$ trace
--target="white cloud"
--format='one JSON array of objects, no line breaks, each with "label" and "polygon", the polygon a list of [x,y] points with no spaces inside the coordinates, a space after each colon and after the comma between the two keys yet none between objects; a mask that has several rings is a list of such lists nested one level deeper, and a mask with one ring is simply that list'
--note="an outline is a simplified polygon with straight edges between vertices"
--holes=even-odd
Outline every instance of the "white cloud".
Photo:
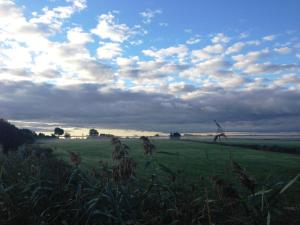
[{"label": "white cloud", "polygon": [[122,55],[122,49],[119,43],[104,43],[101,47],[97,48],[97,55],[99,59],[102,59],[107,60],[115,58],[121,55]]},{"label": "white cloud", "polygon": [[234,67],[237,69],[244,69],[254,64],[259,60],[264,57],[268,56],[270,51],[268,51],[270,50],[266,48],[260,51],[255,51],[247,52],[249,53],[242,55],[244,54],[240,54],[238,55],[232,56],[232,58],[235,62]]},{"label": "white cloud", "polygon": [[276,48],[273,50],[277,53],[282,54],[287,54],[291,52],[292,51],[291,48],[287,47],[279,47],[281,48]]},{"label": "white cloud", "polygon": [[282,76],[274,81],[274,84],[279,86],[286,87],[288,85],[298,84],[299,86],[300,82],[300,77],[295,74],[291,73],[293,74],[287,74]]},{"label": "white cloud", "polygon": [[110,13],[100,15],[98,19],[98,23],[97,27],[91,30],[92,33],[99,36],[100,38],[104,39],[108,39],[115,42],[123,42],[129,38],[129,37],[132,33],[131,29],[125,24],[120,24],[115,21],[115,16],[112,12],[108,12]]},{"label": "white cloud", "polygon": [[142,12],[140,12],[140,14],[143,18],[143,22],[146,24],[147,24],[151,23],[152,19],[157,15],[162,13],[163,12],[159,9],[153,10],[148,9]]},{"label": "white cloud", "polygon": [[246,44],[242,42],[238,42],[234,44],[227,48],[226,53],[226,54],[230,54],[240,52]]},{"label": "white cloud", "polygon": [[30,23],[36,24],[50,32],[55,32],[60,31],[62,25],[64,21],[64,20],[69,18],[76,12],[83,10],[86,6],[86,0],[67,0],[69,1],[66,1],[71,3],[71,5],[67,6],[59,6],[52,9],[50,9],[46,7],[42,9],[43,13],[42,14],[34,13],[33,12],[34,18],[30,19]]},{"label": "white cloud", "polygon": [[150,49],[142,51],[144,55],[152,57],[159,61],[164,61],[165,59],[169,59],[173,57],[175,57],[182,63],[184,62],[187,56],[188,52],[188,48],[184,45],[177,45],[179,46],[174,46],[157,50],[150,50]]},{"label": "white cloud", "polygon": [[212,38],[212,43],[226,43],[230,41],[230,38],[224,34],[223,33],[219,33]]},{"label": "white cloud", "polygon": [[143,40],[139,39],[138,40],[134,40],[129,43],[132,45],[137,46],[142,44],[143,42]]},{"label": "white cloud", "polygon": [[93,41],[91,36],[90,34],[83,31],[82,28],[78,27],[76,27],[67,31],[67,37],[70,42],[74,44],[79,44],[79,45],[88,43]]},{"label": "white cloud", "polygon": [[165,22],[161,22],[160,21],[159,26],[163,27],[167,27],[168,25],[169,24]]},{"label": "white cloud", "polygon": [[195,35],[197,36],[192,37],[186,41],[186,44],[191,45],[193,45],[199,43],[201,40],[199,35]]},{"label": "white cloud", "polygon": [[264,36],[262,39],[265,41],[273,41],[274,40],[276,36],[274,35],[267,35],[269,36]]},{"label": "white cloud", "polygon": [[185,70],[179,74],[182,76],[194,79],[198,79],[199,77],[206,76],[217,76],[226,74],[227,69],[231,66],[230,65],[224,58],[220,57],[215,57],[198,63],[189,69]]},{"label": "white cloud", "polygon": [[139,61],[139,57],[138,56],[134,56],[129,58],[122,57],[118,57],[116,60],[117,65],[122,68],[127,68],[134,65],[135,63]]},{"label": "white cloud", "polygon": [[212,57],[216,55],[224,53],[225,49],[224,49],[223,45],[219,44],[215,44],[213,45],[209,45],[201,49],[197,50],[193,50],[192,53],[193,61],[195,62],[200,61],[211,58]]},{"label": "white cloud", "polygon": [[241,33],[240,32],[239,38],[243,39],[248,37],[249,35],[249,33],[245,32]]}]

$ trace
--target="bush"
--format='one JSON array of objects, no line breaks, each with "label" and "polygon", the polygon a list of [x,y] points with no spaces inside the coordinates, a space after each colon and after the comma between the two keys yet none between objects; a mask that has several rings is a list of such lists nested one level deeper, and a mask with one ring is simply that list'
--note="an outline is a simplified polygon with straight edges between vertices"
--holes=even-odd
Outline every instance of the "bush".
[{"label": "bush", "polygon": [[26,139],[24,137],[22,132],[16,127],[5,120],[4,119],[0,119],[0,145],[2,145],[3,151],[6,155],[7,154],[9,150],[16,150],[20,145],[24,144]]},{"label": "bush", "polygon": [[181,138],[181,134],[178,132],[173,132],[175,133],[170,133],[170,138],[173,139],[180,139]]}]

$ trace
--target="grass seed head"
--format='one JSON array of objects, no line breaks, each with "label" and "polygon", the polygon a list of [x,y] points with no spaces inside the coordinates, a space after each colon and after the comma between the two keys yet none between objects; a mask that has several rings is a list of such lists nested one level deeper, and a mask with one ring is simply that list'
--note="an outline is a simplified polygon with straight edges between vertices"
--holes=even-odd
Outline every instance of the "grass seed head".
[{"label": "grass seed head", "polygon": [[79,154],[74,152],[69,152],[69,156],[71,164],[76,165],[74,166],[78,166],[81,162],[81,159]]}]

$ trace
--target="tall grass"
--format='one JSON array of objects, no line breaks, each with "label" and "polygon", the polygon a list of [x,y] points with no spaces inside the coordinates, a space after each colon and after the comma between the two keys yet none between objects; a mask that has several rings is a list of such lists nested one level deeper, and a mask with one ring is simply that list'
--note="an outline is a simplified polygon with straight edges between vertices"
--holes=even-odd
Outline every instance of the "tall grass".
[{"label": "tall grass", "polygon": [[234,225],[299,224],[300,206],[298,201],[289,201],[286,195],[290,187],[296,183],[300,175],[291,180],[273,184],[269,182],[261,186],[257,185],[254,178],[237,162],[231,161],[232,174],[235,178],[234,182],[215,175],[213,171],[211,176],[206,178],[201,177],[191,182],[185,182],[185,173],[179,168],[175,171],[160,163],[156,159],[157,154],[168,154],[171,158],[179,155],[157,150],[148,138],[144,137],[141,140],[141,146],[144,150],[145,156],[145,166],[150,172],[150,176],[142,183],[135,175],[137,167],[135,161],[131,156],[131,149],[118,139],[112,139],[112,158],[114,163],[111,167],[105,162],[100,162],[97,168],[91,170],[81,169],[81,157],[76,153],[70,151],[70,164],[55,158],[50,149],[44,149],[37,146],[32,146],[24,153],[12,153],[7,156],[0,155],[0,225],[70,225],[135,224],[215,224]]}]

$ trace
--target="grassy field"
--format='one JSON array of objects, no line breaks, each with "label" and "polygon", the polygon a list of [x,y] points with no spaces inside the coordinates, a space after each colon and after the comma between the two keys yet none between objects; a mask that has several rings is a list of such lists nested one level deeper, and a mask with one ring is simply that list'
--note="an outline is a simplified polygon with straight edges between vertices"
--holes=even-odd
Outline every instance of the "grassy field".
[{"label": "grassy field", "polygon": [[[155,154],[156,161],[168,167],[173,171],[184,170],[186,180],[193,180],[197,179],[201,176],[205,177],[217,174],[230,179],[232,177],[231,166],[231,159],[245,167],[250,174],[254,175],[258,182],[264,182],[269,179],[273,182],[291,179],[300,172],[300,156],[288,154],[258,151],[243,148],[191,142],[178,140],[152,140],[156,147],[158,152],[164,152]],[[112,164],[111,156],[112,150],[112,146],[109,140],[57,140],[44,143],[44,145],[49,146],[54,148],[57,155],[62,158],[68,160],[68,152],[73,151],[81,154],[82,161],[82,166],[91,168],[98,166],[101,160]],[[149,168],[145,169],[145,165],[148,159],[144,154],[141,141],[136,139],[124,139],[121,141],[129,146],[131,155],[137,163],[137,175],[142,178],[146,179],[151,172]],[[165,153],[175,153],[173,156]]]},{"label": "grassy field", "polygon": [[249,144],[268,145],[274,146],[274,145],[278,146],[289,147],[300,147],[300,140],[296,139],[295,140],[291,139],[259,139],[241,138],[232,138],[227,140],[228,143],[236,143]]}]

